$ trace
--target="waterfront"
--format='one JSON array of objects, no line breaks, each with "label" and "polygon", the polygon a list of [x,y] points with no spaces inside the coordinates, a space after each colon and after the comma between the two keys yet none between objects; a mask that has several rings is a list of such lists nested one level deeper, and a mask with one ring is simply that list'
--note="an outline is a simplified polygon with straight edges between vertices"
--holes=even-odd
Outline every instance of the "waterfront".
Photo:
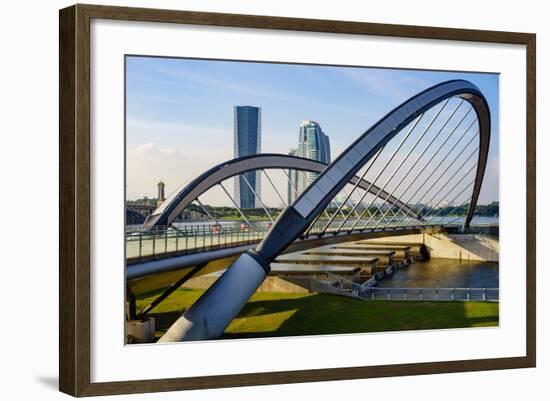
[{"label": "waterfront", "polygon": [[499,288],[499,264],[494,262],[464,261],[452,259],[445,259],[433,258],[425,261],[416,261],[407,267],[401,268],[390,278],[386,278],[379,281],[377,287],[384,288]]}]

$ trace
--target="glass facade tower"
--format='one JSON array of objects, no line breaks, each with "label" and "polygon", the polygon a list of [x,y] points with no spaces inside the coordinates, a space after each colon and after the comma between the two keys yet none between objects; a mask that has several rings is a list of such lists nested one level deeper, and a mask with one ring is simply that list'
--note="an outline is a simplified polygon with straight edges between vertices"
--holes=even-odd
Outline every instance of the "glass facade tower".
[{"label": "glass facade tower", "polygon": [[[234,106],[234,158],[261,153],[261,108],[252,106]],[[261,177],[259,171],[248,172],[236,177],[234,183],[234,194],[235,200],[241,209],[249,209],[261,207],[254,193],[261,197]]]},{"label": "glass facade tower", "polygon": [[[331,162],[331,158],[330,139],[322,130],[320,126],[317,122],[309,120],[304,120],[301,124],[299,132],[298,147],[294,154],[298,156],[322,162],[328,164]],[[305,172],[296,172],[295,175],[291,175],[292,186],[289,182],[288,198],[289,202],[293,202],[299,194],[305,190],[317,177],[319,173]],[[293,185],[297,191],[291,190]]]}]

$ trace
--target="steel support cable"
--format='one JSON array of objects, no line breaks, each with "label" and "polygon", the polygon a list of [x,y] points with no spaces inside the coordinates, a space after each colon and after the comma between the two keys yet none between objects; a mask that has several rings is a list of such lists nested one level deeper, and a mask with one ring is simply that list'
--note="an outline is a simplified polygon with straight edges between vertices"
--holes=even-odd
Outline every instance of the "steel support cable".
[{"label": "steel support cable", "polygon": [[[470,173],[476,168],[476,164],[474,164],[462,177],[450,190],[446,192],[444,196],[443,196],[436,202],[434,203],[438,204],[440,203],[450,194],[462,183],[469,173]],[[441,191],[448,183],[452,181],[461,170],[459,168],[440,190]],[[433,201],[439,193],[438,191],[426,204],[426,205],[433,204]],[[428,224],[431,220],[431,219],[427,221]]]},{"label": "steel support cable", "polygon": [[[392,154],[389,160],[386,164],[387,165],[392,162],[394,158],[408,138],[425,115],[423,114],[417,118],[410,129],[401,141],[396,149]],[[359,203],[362,202],[365,197],[370,191],[372,187],[384,171],[383,169],[380,169],[374,180],[371,181],[367,189],[360,199]],[[360,221],[364,214],[368,209],[367,207],[362,213],[356,221]],[[340,231],[342,227],[347,220],[346,218],[338,228],[337,231]],[[377,159],[382,152],[379,152],[376,156]],[[323,233],[328,228],[328,224],[322,232]],[[370,165],[374,165],[374,162]]]},{"label": "steel support cable", "polygon": [[[351,209],[350,213],[354,213],[358,218],[358,214],[353,208],[353,201],[351,198],[353,192],[348,193],[344,187],[342,190],[346,196],[346,201],[350,200],[349,201],[348,206],[351,205]],[[357,187],[355,185],[354,188],[352,191]]]},{"label": "steel support cable", "polygon": [[[393,210],[391,209],[389,209],[388,208],[387,213],[391,213],[391,217],[396,217],[397,213]],[[384,217],[385,216],[381,217],[384,218]]]},{"label": "steel support cable", "polygon": [[296,197],[298,196],[298,193],[297,189],[293,183],[291,179],[289,174],[288,174],[286,170],[283,169],[284,174],[287,176],[288,183],[290,184],[291,188],[293,191]]},{"label": "steel support cable", "polygon": [[256,231],[239,207],[236,202],[231,196],[223,184],[220,182],[218,185],[220,186],[229,198],[236,208],[243,219],[247,224],[253,231]]},{"label": "steel support cable", "polygon": [[[474,136],[462,150],[462,151],[458,153],[454,159],[432,184],[428,187],[420,197],[413,207],[413,210],[418,207],[424,198],[435,186],[460,157],[463,151],[468,147],[475,137],[476,137],[477,133]],[[441,189],[445,187],[448,183],[456,174],[475,154],[479,150],[477,145],[475,148],[465,161],[464,159],[462,164],[446,183],[445,183]],[[417,216],[420,216],[420,213],[426,208],[426,203],[420,210],[417,214]],[[411,219],[406,222],[408,223]]]},{"label": "steel support cable", "polygon": [[[399,187],[411,173],[431,146],[447,126],[450,121],[462,105],[463,101],[461,100],[457,107],[453,111],[429,142],[419,156],[415,161],[411,167],[409,167],[405,175],[401,179],[400,181],[396,183],[391,191],[388,191],[388,194],[385,198],[382,203],[379,207],[375,214],[379,211],[382,212],[381,207],[386,204],[387,204],[388,200],[392,193],[395,193]],[[375,225],[375,229],[383,222],[388,212],[395,205],[395,201],[386,212],[382,216]],[[463,118],[460,122],[450,134],[451,136],[463,120],[469,112],[463,117]],[[397,168],[401,168],[404,163],[403,163]]]},{"label": "steel support cable", "polygon": [[204,212],[213,220],[216,224],[221,226],[221,225],[217,219],[213,217],[213,216],[200,201],[198,197],[197,196],[196,200],[199,205]]},{"label": "steel support cable", "polygon": [[[475,180],[475,179],[471,181],[448,203],[451,204],[459,197],[468,189],[470,185],[474,184]],[[442,209],[440,209],[434,216],[430,218],[431,219],[427,222],[430,226],[433,220],[440,214]],[[464,178],[474,169],[471,169],[460,181],[460,182],[464,180]],[[454,185],[456,186],[452,189],[454,190],[458,185]],[[443,199],[438,202],[441,202],[444,198]]]},{"label": "steel support cable", "polygon": [[[429,129],[437,119],[440,114],[447,105],[450,99],[447,99],[424,131],[414,145],[412,149],[414,149],[419,142],[424,136],[428,131]],[[381,192],[393,177],[397,170],[395,170],[389,180],[386,180],[385,184],[381,187],[380,187],[378,192],[373,198],[368,205],[366,210],[369,210]],[[370,216],[365,225],[361,230],[364,230],[367,225],[373,218],[376,214],[376,211],[374,214],[369,212]],[[361,219],[357,219],[352,226],[348,231],[353,231]],[[404,142],[412,131],[410,131],[408,135],[400,145],[396,152],[399,151]],[[378,175],[375,181],[378,179],[385,170],[381,170]],[[396,153],[392,156],[392,160],[385,165],[389,166],[391,162]],[[408,155],[403,159],[406,160]],[[404,162],[402,161],[400,165]]]},{"label": "steel support cable", "polygon": [[[453,209],[451,212],[446,215],[447,216],[456,210],[461,208],[466,205],[470,203],[471,199],[471,194],[463,203]],[[444,224],[452,224],[457,221],[465,217],[466,216],[460,216],[450,221]]]},{"label": "steel support cable", "polygon": [[[468,196],[465,201],[458,206],[454,208],[449,212],[443,216],[440,217],[440,219],[448,216],[454,212],[454,211],[459,209],[466,205],[470,202],[471,196],[470,194],[469,198]],[[463,214],[462,216],[458,216],[458,217],[444,224],[452,224],[457,221],[465,217]],[[443,224],[444,223],[440,220],[439,224]]]},{"label": "steel support cable", "polygon": [[[319,213],[302,236],[303,237],[305,237],[309,235],[311,231],[321,219],[320,219],[322,214],[323,215],[329,220],[331,216],[328,213],[326,209],[325,210],[324,208],[323,213]],[[323,229],[319,235],[323,235],[325,232]]]},{"label": "steel support cable", "polygon": [[[470,108],[466,114],[462,117],[460,121],[442,143],[438,147],[430,158],[420,169],[416,176],[407,186],[405,190],[401,193],[400,198],[404,196],[409,189],[439,152],[442,148],[450,139],[465,119],[470,113],[473,110]],[[384,200],[385,204],[388,200],[391,193],[395,193],[397,189],[409,175],[420,161],[434,142],[439,136],[454,114],[454,112],[451,116],[440,129],[423,151],[398,184],[388,194]],[[467,131],[472,127],[476,120],[474,120],[466,130]],[[395,206],[396,202],[393,200],[389,210]],[[387,215],[387,211],[382,217],[382,220]],[[379,224],[378,222],[375,226],[376,229]]]},{"label": "steel support cable", "polygon": [[[359,181],[358,179],[351,192],[348,197],[347,195],[346,201],[349,199],[356,189],[361,181],[365,178],[366,174],[370,171],[370,168],[374,165],[376,161],[383,152],[386,147],[382,147],[372,160],[372,161],[362,174]],[[322,231],[321,236],[325,232],[332,223],[335,217],[340,210],[340,207],[330,219]],[[373,182],[371,182],[366,192],[369,192],[373,185]],[[346,222],[349,217],[344,217],[343,225]],[[414,126],[415,126],[421,118],[421,116],[417,121]],[[356,209],[353,207],[351,213]],[[336,230],[339,231],[341,226]]]},{"label": "steel support cable", "polygon": [[275,192],[281,201],[284,207],[286,208],[288,204],[287,203],[283,198],[278,191],[276,187],[272,181],[270,177],[265,170],[262,169],[261,172],[263,172],[266,177],[273,188]]},{"label": "steel support cable", "polygon": [[[369,170],[376,160],[384,150],[383,146],[378,152],[375,157],[371,160],[369,165],[361,175],[360,179],[356,181],[351,192],[349,196],[352,194],[359,185],[359,184],[365,177]],[[309,226],[303,236],[306,236],[310,234],[312,230],[320,219],[321,215],[322,214],[318,214],[316,218],[312,222]],[[329,219],[326,227],[322,230],[320,235],[323,235],[332,222],[332,219]],[[372,187],[372,183],[370,183],[368,188],[370,189]],[[339,209],[335,212],[333,218],[339,211]],[[345,222],[348,216],[344,216],[344,220]]]},{"label": "steel support cable", "polygon": [[[447,99],[444,104],[436,114],[432,120],[413,145],[406,154],[399,164],[393,171],[389,178],[379,190],[375,196],[375,199],[378,198],[382,190],[385,190],[386,186],[390,183],[399,170],[408,159],[409,157],[416,148],[421,141],[429,131],[442,112],[446,107],[450,99]],[[373,215],[361,229],[364,230],[372,220],[375,215],[380,211],[380,205]],[[453,113],[460,107],[461,103],[460,103]],[[374,199],[369,206],[373,205]],[[353,230],[355,226],[350,229]]]},{"label": "steel support cable", "polygon": [[[476,148],[470,155],[461,165],[455,172],[445,183],[439,190],[439,192],[437,192],[427,201],[419,212],[419,214],[424,210],[425,210],[428,205],[432,203],[435,198],[439,193],[441,191],[451,182],[462,169],[463,166],[475,155],[478,150],[476,146]],[[475,165],[465,174],[467,174],[472,171],[472,169],[477,165],[473,164]],[[426,195],[433,187],[432,185],[424,195]],[[423,198],[423,196],[417,203],[417,206]],[[409,223],[411,219],[410,219],[405,223],[407,224]]]},{"label": "steel support cable", "polygon": [[303,237],[307,237],[311,232],[311,231],[315,226],[319,220],[320,219],[321,213],[319,213],[309,226],[308,228],[302,236]]},{"label": "steel support cable", "polygon": [[[396,149],[391,156],[390,160],[386,164],[388,167],[397,155],[412,133],[416,128],[421,119],[426,115],[424,113],[416,122],[409,131],[404,137]],[[434,119],[430,122],[427,128],[422,135],[424,135],[435,120],[439,114],[445,107],[449,101],[448,98],[444,103],[444,104],[438,112]],[[369,210],[369,209],[372,204],[377,198],[383,190],[385,186],[379,188],[376,194],[365,210]],[[376,177],[372,182],[373,185],[381,176],[386,169],[380,169],[380,170]],[[365,211],[364,211],[354,223],[349,231],[352,231],[363,216]],[[338,231],[342,228],[339,226]],[[370,192],[370,186],[369,189]]]},{"label": "steel support cable", "polygon": [[[333,199],[333,201],[336,205],[337,207],[337,211],[334,213],[336,214],[339,212],[345,219],[345,214],[341,210],[340,206],[344,205],[343,204],[343,203],[339,206],[337,201],[335,200],[337,199]],[[324,212],[326,216],[330,218],[330,216],[328,213],[327,209],[325,209]],[[320,214],[319,214],[310,227],[312,227],[318,219],[318,218]],[[308,233],[304,234],[307,235],[307,234]],[[324,231],[323,232],[324,234]]]},{"label": "steel support cable", "polygon": [[[357,206],[361,204],[368,193],[374,184],[371,182],[368,187],[358,201],[339,226],[336,231],[339,232],[349,219],[352,213],[355,213]],[[363,179],[382,153],[386,147],[382,147],[372,160],[372,161],[361,177]],[[353,194],[359,184],[357,182],[349,195]],[[361,215],[356,214],[358,217],[358,219],[361,219]],[[422,117],[422,115],[417,121],[416,125]],[[327,226],[330,226],[330,221],[329,223]]]},{"label": "steel support cable", "polygon": [[[405,201],[403,203],[408,205],[416,195],[433,176],[439,168],[447,159],[462,140],[465,138],[472,126],[477,120],[476,118],[470,126],[455,143],[451,148],[439,162],[437,165],[422,183],[417,188],[415,192]],[[477,131],[474,135],[458,154],[457,156],[450,165],[451,166],[456,159],[464,152],[471,143],[477,136]],[[436,180],[433,185],[434,185],[439,181]],[[403,196],[406,192],[404,190]]]},{"label": "steel support cable", "polygon": [[339,211],[341,215],[345,218],[345,215],[342,209],[343,204],[344,205],[343,201],[340,205],[338,205],[338,201],[336,200],[336,196],[333,200],[334,204],[335,203],[337,207],[337,212]]},{"label": "steel support cable", "polygon": [[[359,180],[357,180],[351,192],[348,196],[349,199],[359,185],[360,182],[363,181],[366,175],[370,169],[374,164],[380,155],[384,151],[385,147],[384,145],[377,153],[369,162]],[[302,236],[304,238],[310,235],[311,232],[315,227],[320,218],[321,214],[318,214],[307,229]],[[349,217],[349,213],[344,220],[344,224]],[[368,189],[372,187],[372,183],[371,183]],[[367,190],[363,196],[364,197],[368,191]]]},{"label": "steel support cable", "polygon": [[259,202],[263,209],[266,213],[271,222],[273,223],[274,221],[271,215],[267,209],[265,205],[258,194],[257,193],[253,188],[249,181],[248,180],[245,175],[240,176],[243,178],[246,184],[252,192],[256,198]]},{"label": "steel support cable", "polygon": [[[470,145],[474,139],[476,139],[477,135],[479,131],[476,131],[473,137],[462,148],[451,162],[445,169],[424,192],[418,199],[413,207],[413,210],[419,206],[421,202],[424,198],[439,182],[443,177],[462,155]],[[452,149],[439,163],[430,175],[430,177],[423,184],[419,186],[419,190],[424,186],[452,152]],[[474,150],[467,159],[470,159],[478,150],[480,146],[476,146]],[[418,193],[418,189],[411,197],[409,201]],[[423,209],[422,209],[416,213],[418,217]],[[457,142],[453,148],[455,148],[458,143]]]},{"label": "steel support cable", "polygon": [[392,222],[397,218],[398,220],[396,221],[400,222],[403,221],[405,217],[409,217],[404,213],[403,209],[400,208],[397,212],[393,212],[395,211],[391,210],[393,216],[390,219],[386,224],[386,226],[390,227],[391,222]]},{"label": "steel support cable", "polygon": [[[455,128],[442,144],[438,148],[433,154],[431,158],[426,162],[414,179],[410,182],[405,190],[401,193],[400,198],[404,196],[410,188],[418,179],[439,152],[443,147],[450,139],[454,134],[460,125],[470,113],[472,109],[470,109],[464,116]],[[437,167],[429,174],[427,179],[419,186],[415,192],[403,205],[407,205],[408,203],[426,182],[430,179],[433,174],[446,158],[450,153],[468,132],[477,120],[475,117],[474,119],[466,129],[459,139],[452,148],[446,155],[439,163]],[[390,207],[390,211],[395,206],[396,202],[394,200]],[[394,218],[391,218],[387,225],[390,225],[394,220]],[[402,212],[404,207],[399,207],[399,211]]]}]

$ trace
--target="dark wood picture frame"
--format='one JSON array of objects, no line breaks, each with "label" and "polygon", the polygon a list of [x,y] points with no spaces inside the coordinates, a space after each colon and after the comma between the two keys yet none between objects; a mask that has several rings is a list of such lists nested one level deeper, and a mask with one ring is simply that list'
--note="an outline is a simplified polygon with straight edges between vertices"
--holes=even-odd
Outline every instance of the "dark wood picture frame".
[{"label": "dark wood picture frame", "polygon": [[[60,66],[59,77],[60,87],[59,119],[60,129],[59,216],[60,220],[59,253],[60,260],[59,327],[59,387],[61,391],[74,396],[83,396],[164,391],[352,379],[517,368],[534,367],[536,362],[536,330],[535,291],[536,275],[535,256],[536,244],[535,177],[536,63],[535,59],[536,39],[535,34],[396,25],[245,15],[86,5],[79,4],[60,10],[59,22],[60,32]],[[527,143],[526,290],[526,356],[519,357],[355,367],[181,378],[92,383],[90,377],[90,115],[90,22],[93,18],[119,20],[191,24],[202,25],[335,33],[514,44],[526,45],[527,99],[526,139]]]}]

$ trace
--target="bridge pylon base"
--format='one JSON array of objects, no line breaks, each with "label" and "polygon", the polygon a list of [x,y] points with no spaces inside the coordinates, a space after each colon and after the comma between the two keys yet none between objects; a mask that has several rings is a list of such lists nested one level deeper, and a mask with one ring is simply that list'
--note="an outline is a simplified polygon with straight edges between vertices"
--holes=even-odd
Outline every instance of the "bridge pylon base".
[{"label": "bridge pylon base", "polygon": [[203,340],[219,338],[230,323],[239,313],[252,295],[262,283],[267,275],[263,267],[253,258],[245,253],[240,256],[216,281],[168,330],[158,341],[162,343],[198,340]]}]

